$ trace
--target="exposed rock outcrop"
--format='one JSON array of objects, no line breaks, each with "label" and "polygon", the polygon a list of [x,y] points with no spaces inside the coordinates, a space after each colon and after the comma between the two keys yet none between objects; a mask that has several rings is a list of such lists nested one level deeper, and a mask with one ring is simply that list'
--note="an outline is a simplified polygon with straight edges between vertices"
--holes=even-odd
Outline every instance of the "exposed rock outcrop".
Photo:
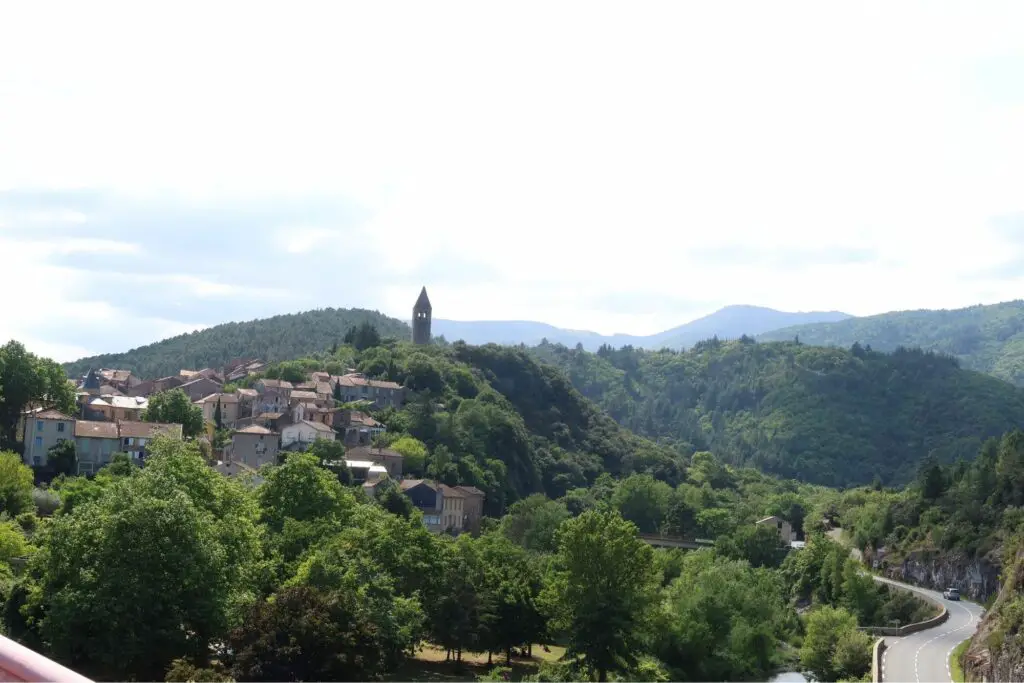
[{"label": "exposed rock outcrop", "polygon": [[995,602],[983,619],[964,657],[964,671],[967,681],[1024,681],[1024,636],[1021,632],[1021,599],[1024,595],[1024,551],[1019,551]]},{"label": "exposed rock outcrop", "polygon": [[948,587],[957,587],[965,597],[983,603],[1000,590],[1000,558],[997,554],[981,559],[973,559],[959,553],[942,555],[920,552],[912,552],[902,559],[888,557],[883,547],[877,551],[865,553],[865,561],[873,568],[889,578],[936,590],[942,590]]}]

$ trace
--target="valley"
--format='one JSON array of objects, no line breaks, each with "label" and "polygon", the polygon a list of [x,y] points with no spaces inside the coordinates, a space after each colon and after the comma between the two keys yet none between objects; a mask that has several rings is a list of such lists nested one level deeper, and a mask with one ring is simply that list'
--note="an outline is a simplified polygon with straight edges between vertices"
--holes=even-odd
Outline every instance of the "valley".
[{"label": "valley", "polygon": [[[960,586],[965,596],[984,603],[1000,592],[999,575],[1017,535],[1016,507],[1024,392],[1009,383],[962,367],[955,357],[914,349],[835,348],[798,341],[755,341],[752,335],[698,340],[685,350],[568,346],[547,340],[534,346],[454,343],[434,336],[428,311],[416,344],[407,325],[366,311],[323,311],[213,328],[131,351],[67,364],[69,372],[100,371],[99,362],[124,360],[131,368],[100,370],[104,380],[147,389],[149,405],[164,406],[140,419],[192,423],[178,439],[156,438],[142,467],[118,459],[83,470],[43,471],[2,461],[26,485],[5,507],[18,521],[3,528],[16,548],[1,586],[7,633],[97,680],[137,675],[238,680],[284,656],[255,646],[262,631],[302,610],[356,609],[330,603],[365,570],[389,577],[390,590],[373,599],[415,631],[380,631],[374,646],[389,654],[364,672],[418,679],[437,675],[555,680],[615,675],[757,681],[780,671],[803,671],[825,681],[870,678],[873,638],[857,628],[883,629],[933,618],[934,604],[871,577],[834,537],[838,530],[879,575],[927,589]],[[34,624],[13,614],[46,614],[71,591],[93,603],[101,594],[58,573],[50,558],[67,543],[81,542],[85,520],[132,513],[132,507],[188,500],[212,486],[221,493],[209,520],[244,519],[263,540],[217,540],[237,555],[230,569],[255,596],[210,583],[210,609],[228,621],[245,616],[250,629],[207,625],[246,654],[215,658],[187,655],[187,644],[161,644],[185,656],[145,664],[105,651],[98,640],[88,657],[69,650],[68,628],[123,634],[127,621],[101,627],[82,612]],[[923,647],[933,669],[938,651],[980,622],[973,617],[887,643],[881,681],[913,674]],[[1012,666],[1008,648],[998,649],[990,633],[1015,629],[1006,587],[965,655],[966,670]],[[646,578],[631,592],[615,596],[630,613],[609,644],[589,636],[611,595],[589,603],[583,586],[638,572]],[[478,492],[483,519],[443,529],[417,499],[421,480],[440,492]],[[375,430],[371,445],[348,444],[349,427],[336,427],[339,441],[283,442],[293,425],[356,415]],[[243,434],[256,428],[280,441],[277,460],[226,468],[224,460]],[[403,461],[401,486],[369,484],[354,454],[375,451]],[[428,587],[415,578],[414,559],[389,556],[396,543],[410,543],[459,578]],[[101,562],[122,572],[139,571],[143,556],[101,557],[98,546],[74,561],[88,574]],[[9,345],[4,366],[50,375],[54,365]],[[331,663],[314,660],[280,669],[278,677],[329,677]],[[211,397],[173,402],[196,382],[210,382],[218,410],[206,413]],[[262,414],[260,406],[285,387],[285,418]],[[534,625],[512,633],[493,626],[503,613]],[[511,652],[521,647],[557,649],[561,656],[539,660]],[[395,399],[359,399],[363,385],[397,393]],[[53,392],[41,383],[38,395],[20,394],[19,402],[50,401]],[[220,407],[256,395],[250,414]],[[152,609],[175,609],[170,587]],[[95,533],[118,543],[117,527],[100,525]],[[77,438],[72,464],[90,457]],[[26,502],[40,496],[53,500],[49,508]],[[437,607],[410,601],[429,593]],[[288,502],[313,497],[312,507]],[[370,616],[365,628],[385,627]]]}]

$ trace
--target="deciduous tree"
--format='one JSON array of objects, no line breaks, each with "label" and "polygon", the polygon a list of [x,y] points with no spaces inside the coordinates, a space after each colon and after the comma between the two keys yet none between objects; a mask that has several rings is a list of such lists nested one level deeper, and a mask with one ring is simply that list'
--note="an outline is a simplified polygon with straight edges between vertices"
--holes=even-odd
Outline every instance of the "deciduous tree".
[{"label": "deciduous tree", "polygon": [[193,404],[187,395],[180,389],[176,388],[166,391],[156,393],[149,398],[147,409],[143,412],[142,419],[149,422],[182,424],[184,436],[191,437],[200,434],[203,430],[203,416],[201,408]]},{"label": "deciduous tree", "polygon": [[31,402],[47,408],[53,408],[65,413],[74,412],[75,398],[74,390],[62,368],[52,360],[29,353],[22,344],[16,341],[11,341],[0,348],[0,449],[13,448],[16,441],[16,428],[22,413]]},{"label": "deciduous tree", "polygon": [[555,625],[566,633],[568,641],[567,656],[582,658],[588,669],[601,681],[606,681],[610,672],[627,670],[636,664],[656,596],[658,574],[653,561],[653,550],[637,538],[635,525],[622,519],[617,512],[588,511],[562,525],[559,535],[559,551],[556,557],[556,568],[544,593],[544,598]]}]

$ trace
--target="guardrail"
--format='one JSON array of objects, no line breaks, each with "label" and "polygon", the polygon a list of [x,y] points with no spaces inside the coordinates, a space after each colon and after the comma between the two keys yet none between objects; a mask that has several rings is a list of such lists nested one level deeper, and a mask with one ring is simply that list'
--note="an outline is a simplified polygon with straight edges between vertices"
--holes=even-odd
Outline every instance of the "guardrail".
[{"label": "guardrail", "polygon": [[890,581],[874,577],[876,581],[889,585],[897,589],[915,593],[928,602],[939,607],[941,611],[939,615],[923,621],[904,625],[899,627],[878,627],[872,626],[858,628],[863,631],[876,636],[886,636],[901,637],[940,625],[949,619],[949,612],[945,605],[927,593],[917,589]]},{"label": "guardrail", "polygon": [[89,679],[6,637],[0,636],[0,681],[29,682],[79,683],[92,683]]},{"label": "guardrail", "polygon": [[878,638],[874,644],[872,658],[872,679],[873,683],[879,683],[883,680],[882,673],[882,659],[886,646],[883,638]]}]

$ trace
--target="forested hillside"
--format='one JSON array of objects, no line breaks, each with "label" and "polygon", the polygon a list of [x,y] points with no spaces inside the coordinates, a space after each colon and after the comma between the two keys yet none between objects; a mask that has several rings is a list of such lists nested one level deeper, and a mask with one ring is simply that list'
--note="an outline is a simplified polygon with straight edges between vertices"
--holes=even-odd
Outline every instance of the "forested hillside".
[{"label": "forested hillside", "polygon": [[471,484],[487,492],[488,513],[498,515],[507,504],[538,491],[557,498],[573,488],[589,486],[604,472],[616,477],[644,471],[675,486],[684,478],[686,457],[666,446],[659,445],[630,433],[578,392],[560,370],[537,362],[525,350],[494,345],[475,347],[463,344],[420,346],[388,340],[360,351],[343,344],[333,351],[296,359],[268,369],[271,374],[282,368],[309,372],[337,365],[352,366],[374,378],[394,381],[409,388],[408,403],[400,410],[387,409],[374,413],[392,435],[407,433],[425,445],[427,452],[409,470],[410,475],[426,475],[446,482]]},{"label": "forested hillside", "polygon": [[374,311],[359,309],[338,309],[329,308],[244,322],[228,323],[171,338],[122,353],[114,353],[85,358],[64,365],[69,377],[81,377],[91,368],[111,368],[128,369],[145,378],[154,378],[177,374],[180,369],[199,369],[207,367],[220,367],[234,359],[242,357],[257,357],[267,361],[286,360],[325,349],[340,342],[346,331],[365,322],[373,324],[382,335],[406,339],[411,333],[407,324]]},{"label": "forested hillside", "polygon": [[933,452],[942,463],[975,456],[983,440],[1024,424],[1024,391],[989,376],[960,369],[955,359],[911,349],[885,354],[854,347],[851,351],[793,343],[758,343],[745,339],[731,342],[706,341],[685,352],[601,348],[597,354],[550,344],[532,348],[531,353],[566,370],[574,385],[628,429],[686,451],[709,450],[733,464],[750,465],[780,475],[833,486],[847,486],[872,482],[903,483],[911,479],[924,458]]},{"label": "forested hillside", "polygon": [[895,312],[837,322],[809,324],[780,329],[758,336],[762,341],[787,341],[797,337],[806,344],[848,348],[855,342],[878,351],[892,351],[899,347],[917,347],[955,356],[961,360],[963,367],[988,373],[1018,385],[1024,385],[1024,301],[1018,300],[999,304],[951,310],[924,310]]}]

